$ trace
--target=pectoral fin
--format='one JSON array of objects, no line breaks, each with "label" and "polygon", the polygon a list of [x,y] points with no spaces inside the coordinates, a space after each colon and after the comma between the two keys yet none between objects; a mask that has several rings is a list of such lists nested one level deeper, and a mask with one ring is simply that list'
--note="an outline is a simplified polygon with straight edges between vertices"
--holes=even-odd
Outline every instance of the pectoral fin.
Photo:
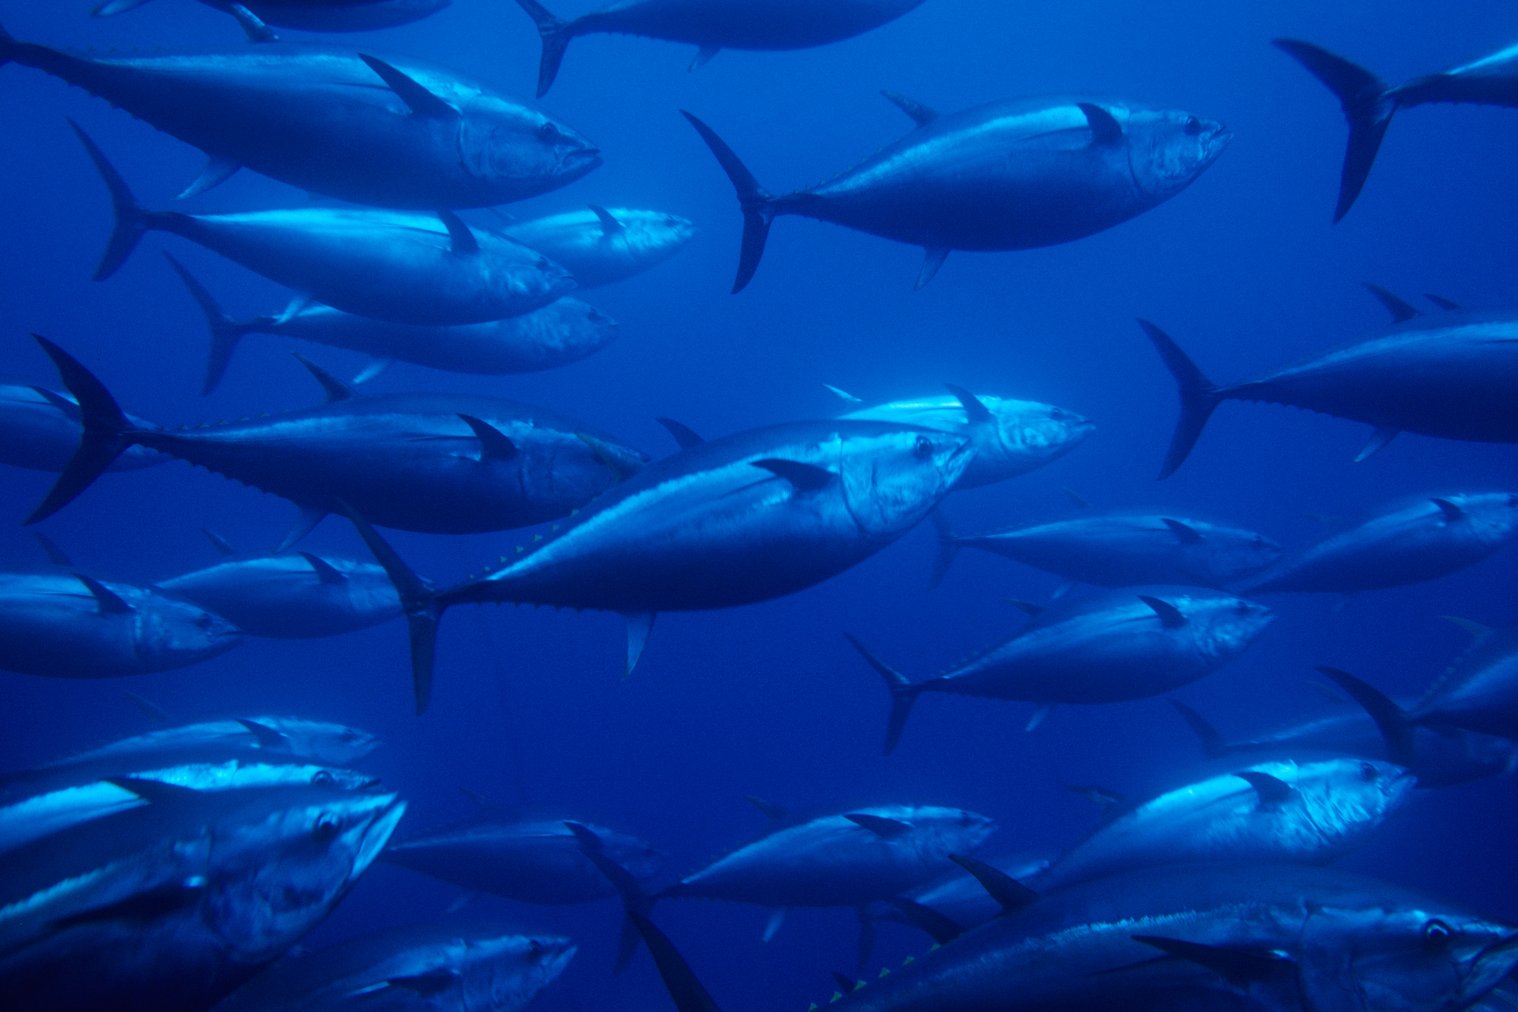
[{"label": "pectoral fin", "polygon": [[914,289],[919,290],[931,282],[943,265],[949,254],[950,250],[946,248],[926,248],[924,261],[914,285]]},{"label": "pectoral fin", "polygon": [[300,555],[306,561],[322,584],[339,585],[347,582],[347,577],[330,563],[313,553],[302,551]]},{"label": "pectoral fin", "polygon": [[387,86],[407,105],[413,115],[421,117],[456,118],[460,115],[459,110],[426,88],[412,77],[390,64],[371,55],[360,53],[359,58],[384,81]]},{"label": "pectoral fin", "polygon": [[180,200],[187,199],[215,188],[235,174],[242,167],[239,162],[222,156],[212,155],[200,175],[175,198]]},{"label": "pectoral fin", "polygon": [[441,210],[436,213],[449,234],[452,252],[462,255],[475,255],[481,252],[478,241],[469,227],[455,212],[447,210]]},{"label": "pectoral fin", "polygon": [[1145,595],[1139,595],[1139,599],[1152,610],[1159,619],[1163,628],[1172,629],[1184,627],[1187,623],[1186,617],[1174,604],[1156,597]]},{"label": "pectoral fin", "polygon": [[1366,444],[1353,459],[1356,464],[1362,462],[1380,451],[1400,433],[1399,429],[1388,427],[1382,427],[1376,429]]},{"label": "pectoral fin", "polygon": [[467,424],[480,443],[480,462],[511,460],[519,455],[519,449],[513,441],[493,425],[477,417],[461,413],[457,416]]},{"label": "pectoral fin", "polygon": [[100,614],[125,614],[134,611],[133,607],[119,595],[95,579],[85,574],[77,572],[73,574],[89,591],[96,600]]},{"label": "pectoral fin", "polygon": [[835,478],[834,473],[823,467],[799,461],[777,458],[768,458],[751,461],[752,466],[765,470],[790,483],[797,492],[810,492],[820,490]]},{"label": "pectoral fin", "polygon": [[627,646],[626,667],[624,677],[630,676],[637,664],[646,645],[648,637],[652,630],[656,617],[656,612],[626,613],[627,629]]},{"label": "pectoral fin", "polygon": [[920,127],[925,126],[935,121],[939,116],[937,111],[915,100],[894,91],[882,90],[881,95],[896,106]]},{"label": "pectoral fin", "polygon": [[912,827],[909,823],[898,820],[866,813],[846,813],[844,818],[884,839],[893,839],[911,831]]},{"label": "pectoral fin", "polygon": [[1115,144],[1120,143],[1123,138],[1123,128],[1112,113],[1098,105],[1078,102],[1078,107],[1084,115],[1093,135],[1093,146]]},{"label": "pectoral fin", "polygon": [[688,67],[688,72],[693,72],[704,66],[721,51],[719,46],[702,46],[695,55]]}]

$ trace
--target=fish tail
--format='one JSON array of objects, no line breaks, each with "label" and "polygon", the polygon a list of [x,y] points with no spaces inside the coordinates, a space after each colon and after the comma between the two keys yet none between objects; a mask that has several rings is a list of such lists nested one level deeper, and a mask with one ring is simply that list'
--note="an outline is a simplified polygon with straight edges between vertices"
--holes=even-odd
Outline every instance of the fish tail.
[{"label": "fish tail", "polygon": [[573,23],[560,19],[535,0],[517,0],[518,5],[532,18],[540,34],[541,42],[541,54],[536,96],[540,98],[552,87],[569,42],[575,35]]},{"label": "fish tail", "polygon": [[172,255],[165,253],[165,258],[183,283],[206,317],[210,332],[211,339],[202,394],[211,394],[222,379],[240,339],[252,329],[252,325],[233,320],[225,314],[206,288],[180,263]]},{"label": "fish tail", "polygon": [[1166,458],[1158,477],[1163,480],[1176,471],[1188,456],[1221,398],[1218,387],[1209,380],[1169,335],[1150,322],[1140,319],[1139,324],[1148,336],[1177,383],[1181,410]]},{"label": "fish tail", "polygon": [[743,232],[740,250],[740,261],[732,292],[737,293],[749,283],[762,257],[770,227],[777,213],[775,198],[761,186],[735,153],[709,126],[692,114],[682,110],[683,114],[696,130],[721,165],[736,190],[743,217]]},{"label": "fish tail", "polygon": [[430,700],[434,669],[437,629],[447,602],[402,559],[365,519],[350,508],[343,507],[362,539],[395,587],[407,620],[416,707],[417,715],[424,713]]},{"label": "fish tail", "polygon": [[884,744],[883,753],[890,754],[896,746],[903,731],[912,706],[922,691],[922,683],[912,683],[903,674],[886,664],[852,635],[844,634],[850,643],[883,679],[891,695],[892,702]]},{"label": "fish tail", "polygon": [[961,545],[951,528],[950,523],[941,508],[933,511],[929,516],[937,537],[938,549],[930,585],[935,588],[941,584],[957,555]]},{"label": "fish tail", "polygon": [[124,180],[90,136],[76,122],[69,120],[70,124],[84,146],[110,192],[115,216],[114,228],[93,279],[97,281],[103,280],[114,274],[135,248],[143,233],[152,227],[152,215],[141,208]]},{"label": "fish tail", "polygon": [[126,449],[135,442],[134,427],[104,385],[84,366],[60,347],[43,337],[34,335],[46,354],[52,359],[66,388],[78,403],[82,426],[80,445],[43,501],[26,520],[25,524],[34,524],[54,514],[83,492]]},{"label": "fish tail", "polygon": [[1319,666],[1317,670],[1336,684],[1369,714],[1387,745],[1388,756],[1392,761],[1407,767],[1413,767],[1416,760],[1412,721],[1406,711],[1379,690],[1348,672],[1327,666]]},{"label": "fish tail", "polygon": [[1398,92],[1369,71],[1335,54],[1306,42],[1290,39],[1276,39],[1274,44],[1297,60],[1338,98],[1350,130],[1341,175],[1341,185],[1333,220],[1337,222],[1345,216],[1363,188],[1392,117],[1399,105]]}]

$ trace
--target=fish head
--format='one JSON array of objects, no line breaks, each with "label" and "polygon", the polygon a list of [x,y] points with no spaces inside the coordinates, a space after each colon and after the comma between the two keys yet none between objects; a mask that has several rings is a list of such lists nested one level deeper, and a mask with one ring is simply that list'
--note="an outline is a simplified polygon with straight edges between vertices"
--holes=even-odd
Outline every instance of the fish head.
[{"label": "fish head", "polygon": [[624,240],[630,248],[638,253],[640,258],[650,263],[662,261],[678,252],[694,238],[696,231],[694,224],[684,217],[667,212],[614,210],[610,212],[622,226]]},{"label": "fish head", "polygon": [[915,845],[920,855],[930,863],[943,863],[952,854],[969,854],[979,849],[997,829],[996,821],[986,816],[966,809],[934,806],[921,806],[910,810],[908,820],[914,828]]},{"label": "fish head", "polygon": [[500,237],[503,242],[514,248],[513,254],[501,269],[491,272],[489,286],[501,301],[511,303],[531,302],[538,306],[548,305],[565,295],[576,287],[576,281],[568,270],[545,255],[513,240]]},{"label": "fish head", "polygon": [[1183,111],[1134,108],[1129,113],[1125,130],[1128,135],[1130,168],[1137,186],[1157,203],[1177,194],[1198,178],[1220,155],[1233,136],[1221,122],[1207,119]]},{"label": "fish head", "polygon": [[928,429],[871,424],[843,431],[840,441],[840,471],[847,510],[861,533],[873,539],[889,540],[901,535],[928,514],[956,483],[974,458],[973,441],[965,436]]},{"label": "fish head", "polygon": [[556,325],[543,329],[541,346],[553,349],[552,364],[566,363],[591,354],[607,346],[619,336],[620,325],[617,320],[597,308],[575,299],[564,299],[554,304]]},{"label": "fish head", "polygon": [[474,1009],[518,1009],[526,1007],[531,1000],[559,976],[578,949],[567,937],[504,935],[493,937],[468,937],[455,940],[458,955],[455,966],[463,981],[464,1000],[458,1007]]},{"label": "fish head", "polygon": [[384,847],[406,807],[393,793],[345,792],[321,788],[274,788],[213,824],[206,920],[239,961],[255,963],[274,958],[326,916]]},{"label": "fish head", "polygon": [[1496,546],[1518,538],[1518,493],[1499,492],[1453,495],[1446,500],[1456,505],[1461,512],[1463,520],[1470,525],[1472,533],[1483,543]]},{"label": "fish head", "polygon": [[1284,556],[1285,550],[1282,545],[1257,532],[1243,530],[1223,532],[1214,530],[1207,535],[1202,546],[1206,572],[1202,574],[1212,583],[1228,585],[1241,581],[1258,574],[1279,562]]},{"label": "fish head", "polygon": [[[1076,413],[1057,406],[1037,402],[983,398],[993,417],[995,444],[998,454],[1006,463],[1017,467],[1018,474],[1052,461],[1078,446],[1096,428],[1092,421]],[[987,452],[981,448],[977,454]]]},{"label": "fish head", "polygon": [[640,838],[618,831],[594,827],[594,831],[601,840],[606,854],[638,880],[645,880],[651,877],[662,863],[665,855]]},{"label": "fish head", "polygon": [[137,619],[134,647],[140,659],[178,663],[189,663],[211,657],[230,649],[241,642],[242,632],[229,621],[212,612],[185,601],[154,597],[144,601],[135,609]]},{"label": "fish head", "polygon": [[499,97],[481,94],[468,101],[459,120],[457,139],[462,166],[470,176],[484,183],[521,183],[524,197],[555,190],[585,175],[603,163],[598,149],[575,131],[540,112]]},{"label": "fish head", "polygon": [[1418,780],[1411,770],[1395,763],[1361,758],[1337,758],[1302,765],[1293,784],[1311,815],[1313,825],[1330,848],[1349,847],[1381,824],[1411,798]]},{"label": "fish head", "polygon": [[1199,650],[1206,656],[1218,662],[1228,660],[1242,652],[1275,618],[1274,612],[1265,605],[1232,595],[1208,595],[1196,594],[1184,600],[1171,600],[1186,616]]},{"label": "fish head", "polygon": [[1392,1012],[1463,1009],[1479,1000],[1518,968],[1518,928],[1459,911],[1435,901],[1377,899],[1367,903],[1342,906],[1335,903],[1313,908],[1302,933],[1298,968],[1308,1008],[1370,1008]]},{"label": "fish head", "polygon": [[325,763],[340,764],[351,762],[369,754],[379,745],[379,739],[369,732],[342,724],[283,717],[259,717],[249,719],[245,724],[257,727],[262,740],[278,738],[282,741],[277,751]]}]

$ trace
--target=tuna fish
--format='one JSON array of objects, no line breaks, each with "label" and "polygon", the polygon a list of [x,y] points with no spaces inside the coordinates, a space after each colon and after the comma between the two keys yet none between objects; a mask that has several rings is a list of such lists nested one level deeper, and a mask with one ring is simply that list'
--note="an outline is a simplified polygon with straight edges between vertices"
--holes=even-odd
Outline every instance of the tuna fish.
[{"label": "tuna fish", "polygon": [[[468,890],[486,892],[522,902],[555,905],[579,903],[614,895],[614,889],[584,856],[573,834],[562,821],[506,819],[496,815],[485,815],[455,826],[426,833],[387,847],[381,859],[446,881]],[[638,880],[649,878],[663,857],[647,843],[630,835],[587,823],[602,841],[608,854]]]},{"label": "tuna fish", "polygon": [[[79,444],[81,427],[77,403],[68,395],[22,382],[0,382],[0,463],[33,470],[57,472],[63,470]],[[132,447],[111,463],[111,470],[138,469],[164,462],[168,458],[142,447]]]},{"label": "tuna fish", "polygon": [[674,428],[688,445],[684,451],[649,465],[562,524],[558,535],[477,578],[438,591],[429,590],[361,517],[353,515],[361,534],[398,585],[410,626],[414,680],[419,710],[429,696],[437,625],[445,609],[463,603],[526,603],[620,612],[629,619],[628,672],[635,664],[658,611],[707,610],[756,602],[796,592],[850,568],[901,536],[935,507],[962,474],[973,453],[962,437],[914,427],[874,422],[834,421],[777,425],[704,442],[681,425]]},{"label": "tuna fish", "polygon": [[70,502],[125,446],[144,445],[293,501],[302,509],[301,534],[328,512],[356,508],[381,525],[421,531],[460,533],[498,530],[552,520],[586,503],[621,475],[642,465],[642,455],[574,421],[531,406],[485,397],[414,394],[359,396],[317,369],[330,401],[319,407],[199,429],[177,431],[133,425],[98,380],[60,348],[39,338],[83,403],[86,435],[75,458],[31,519],[40,520]]},{"label": "tuna fish", "polygon": [[1265,762],[1169,791],[1118,814],[1053,862],[1047,873],[1029,883],[1040,889],[1093,879],[1109,874],[1166,864],[1217,861],[1285,861],[1317,864],[1334,861],[1361,843],[1409,800],[1416,781],[1410,771],[1394,764],[1360,758],[1326,758],[1309,760]]},{"label": "tuna fish", "polygon": [[[240,16],[244,11],[262,23],[322,32],[367,31],[407,24],[429,16],[449,6],[451,0],[238,0],[200,0],[205,5]],[[97,16],[109,16],[140,7],[150,0],[101,0],[91,12]]]},{"label": "tuna fish", "polygon": [[1411,718],[1420,724],[1458,729],[1496,736],[1518,743],[1518,625],[1498,629],[1478,629],[1475,642],[1431,687],[1413,711]]},{"label": "tuna fish", "polygon": [[204,1009],[283,953],[332,910],[386,842],[406,807],[394,795],[309,788],[279,788],[206,794],[147,783],[134,785],[151,803],[91,821],[9,852],[0,900],[0,990],[18,1007]]},{"label": "tuna fish", "polygon": [[1310,43],[1292,39],[1275,39],[1275,45],[1299,61],[1308,71],[1331,90],[1338,99],[1350,130],[1334,221],[1341,221],[1361,192],[1393,115],[1400,109],[1432,103],[1470,103],[1518,108],[1518,45],[1511,46],[1473,62],[1414,79],[1393,88],[1362,67]]},{"label": "tuna fish", "polygon": [[[892,899],[889,905],[876,914],[878,918],[923,928],[936,937],[941,936],[945,941],[994,918],[1003,912],[1001,906],[974,874],[961,865],[943,879]],[[1048,856],[1013,853],[981,860],[975,867],[987,866],[1017,882],[1029,881],[1048,870],[1051,862]]]},{"label": "tuna fish", "polygon": [[1165,583],[1220,587],[1235,584],[1262,571],[1280,558],[1283,547],[1257,532],[1164,514],[1111,513],[1032,525],[976,535],[956,535],[943,530],[943,570],[959,548],[969,547],[991,552],[1074,581],[1112,587],[1140,584]]},{"label": "tuna fish", "polygon": [[1268,608],[1229,594],[1184,587],[1140,587],[1109,591],[1040,612],[1032,624],[1007,641],[984,650],[967,661],[926,680],[913,682],[878,658],[853,636],[847,639],[883,679],[892,699],[884,752],[894,750],[912,706],[924,691],[1033,702],[1040,706],[1029,724],[1031,730],[1055,704],[1109,703],[1152,696],[1203,677],[1242,652],[1275,617]]},{"label": "tuna fish", "polygon": [[734,292],[746,286],[758,266],[772,220],[786,214],[809,217],[925,248],[926,256],[916,287],[928,284],[951,250],[1003,251],[1056,245],[1100,232],[1159,205],[1190,185],[1220,154],[1231,136],[1221,124],[1179,111],[1157,109],[1124,102],[1024,100],[998,102],[943,116],[915,102],[888,94],[917,124],[917,130],[819,186],[778,196],[763,189],[729,146],[705,123],[685,112],[736,188],[745,226]]},{"label": "tuna fish", "polygon": [[274,44],[210,54],[90,57],[14,40],[0,29],[0,61],[31,66],[89,91],[155,127],[205,151],[211,163],[184,195],[208,190],[244,166],[302,189],[357,203],[423,210],[491,206],[541,194],[572,182],[601,164],[597,150],[567,127],[480,84],[411,60],[388,61],[351,51]]},{"label": "tuna fish", "polygon": [[856,409],[843,414],[843,418],[914,425],[951,432],[960,432],[973,439],[975,456],[955,487],[962,489],[981,487],[1027,473],[1049,463],[1079,446],[1095,428],[1094,423],[1078,414],[1053,405],[975,394],[954,386],[953,394],[897,401]]},{"label": "tuna fish", "polygon": [[540,98],[552,85],[569,42],[576,37],[598,33],[628,34],[699,46],[690,69],[696,69],[722,49],[785,50],[815,47],[859,35],[900,17],[924,0],[830,0],[824,5],[805,0],[614,0],[602,9],[565,21],[556,17],[536,0],[517,0],[541,32],[542,48],[537,94]]},{"label": "tuna fish", "polygon": [[613,283],[643,272],[680,252],[696,234],[692,222],[670,213],[591,205],[587,211],[568,212],[511,224],[504,234],[543,254],[567,270],[581,289]]},{"label": "tuna fish", "polygon": [[347,941],[280,962],[215,1007],[217,1012],[261,1012],[272,1009],[302,1012],[348,1009],[430,1009],[466,1012],[519,1012],[561,974],[578,950],[566,937],[520,934],[494,923],[456,923],[446,921],[392,930]]},{"label": "tuna fish", "polygon": [[[203,393],[211,393],[220,382],[241,339],[250,334],[271,334],[359,352],[383,361],[398,360],[449,371],[478,374],[503,374],[529,372],[570,364],[601,350],[617,337],[618,322],[578,299],[564,298],[532,312],[497,321],[451,326],[427,326],[391,323],[299,301],[283,313],[236,320],[226,316],[207,290],[176,261],[169,259],[207,318],[212,339]],[[152,459],[163,459],[150,451],[134,448],[138,454],[150,454]]]},{"label": "tuna fish", "polygon": [[0,670],[51,677],[94,678],[147,674],[197,663],[225,652],[241,642],[241,634],[230,622],[196,605],[176,600],[150,589],[114,582],[102,582],[82,574],[33,575],[0,573]]},{"label": "tuna fish", "polygon": [[115,765],[114,773],[120,773],[132,763],[142,768],[164,756],[197,755],[215,757],[212,762],[243,753],[301,759],[339,765],[353,762],[371,753],[380,743],[374,735],[349,725],[293,717],[262,715],[254,717],[241,717],[168,727],[112,742],[104,746],[66,757],[42,769],[49,774],[64,768],[103,763]]},{"label": "tuna fish", "polygon": [[440,212],[436,217],[346,208],[314,208],[208,215],[144,211],[95,143],[74,125],[111,192],[116,218],[115,230],[94,278],[101,281],[114,273],[146,231],[167,231],[202,245],[312,299],[344,311],[399,323],[450,325],[489,322],[532,311],[554,301],[574,287],[573,279],[561,268],[527,247],[489,232],[474,233],[453,212]]},{"label": "tuna fish", "polygon": [[1348,593],[1410,584],[1444,576],[1479,562],[1518,538],[1518,492],[1465,492],[1420,500],[1413,505],[1381,514],[1360,525],[1307,548],[1260,575],[1245,588],[1252,593],[1295,591]]},{"label": "tuna fish", "polygon": [[1364,460],[1402,431],[1477,442],[1518,442],[1518,316],[1511,312],[1455,311],[1403,319],[1381,335],[1250,381],[1221,386],[1208,379],[1168,334],[1146,321],[1139,321],[1177,382],[1182,411],[1160,477],[1167,477],[1182,465],[1216,406],[1227,400],[1258,401],[1302,408],[1373,425],[1375,433],[1357,459]]}]

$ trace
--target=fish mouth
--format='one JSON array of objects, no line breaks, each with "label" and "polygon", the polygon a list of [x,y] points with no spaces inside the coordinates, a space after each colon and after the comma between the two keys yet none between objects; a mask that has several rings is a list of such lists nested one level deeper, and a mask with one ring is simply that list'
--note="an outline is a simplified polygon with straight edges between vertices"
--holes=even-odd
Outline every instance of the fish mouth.
[{"label": "fish mouth", "polygon": [[1518,968],[1518,930],[1503,936],[1479,952],[1473,959],[1461,987],[1461,999],[1464,1007],[1478,1000],[1506,979]]},{"label": "fish mouth", "polygon": [[371,819],[363,834],[349,877],[350,881],[357,878],[371,864],[388,842],[407,806],[405,802],[392,793]]},{"label": "fish mouth", "polygon": [[580,168],[587,169],[596,167],[602,164],[601,149],[594,147],[588,146],[571,150],[564,155],[565,162]]}]

